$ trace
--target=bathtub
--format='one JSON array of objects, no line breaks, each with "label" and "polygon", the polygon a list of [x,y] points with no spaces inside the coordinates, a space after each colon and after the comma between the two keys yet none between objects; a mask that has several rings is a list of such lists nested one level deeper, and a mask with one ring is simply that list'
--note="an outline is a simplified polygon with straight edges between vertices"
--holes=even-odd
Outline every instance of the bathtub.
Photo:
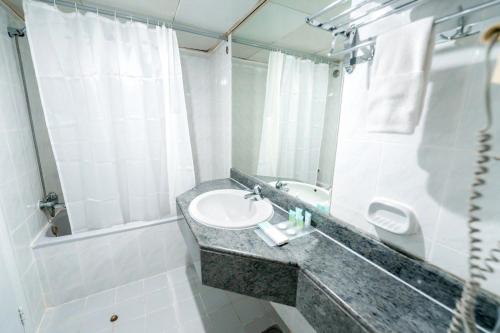
[{"label": "bathtub", "polygon": [[[37,266],[42,284],[42,289],[47,306],[55,306],[102,291],[162,273],[174,268],[189,264],[187,250],[177,223],[180,218],[176,216],[161,220],[149,222],[135,222],[103,229],[71,234],[71,229],[67,214],[64,210],[54,218],[52,222],[45,227],[35,239],[32,244]],[[53,227],[57,227],[59,236],[54,236]]]}]

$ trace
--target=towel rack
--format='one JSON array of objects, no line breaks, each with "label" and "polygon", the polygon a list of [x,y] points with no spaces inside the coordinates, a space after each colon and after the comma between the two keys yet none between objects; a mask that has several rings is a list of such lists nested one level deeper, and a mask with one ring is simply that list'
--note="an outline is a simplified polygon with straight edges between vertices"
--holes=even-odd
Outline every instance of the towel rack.
[{"label": "towel rack", "polygon": [[[343,37],[344,46],[341,50],[335,51],[332,44],[332,49],[328,56],[333,57],[344,56],[344,67],[347,73],[352,73],[356,64],[372,60],[375,52],[375,37],[369,38],[363,41],[359,41],[357,32],[359,28],[375,22],[387,17],[415,7],[424,3],[430,2],[430,0],[387,0],[380,2],[376,2],[372,0],[364,0],[349,8],[339,11],[339,9],[349,0],[336,0],[313,15],[306,17],[306,22],[311,26],[328,31],[332,33],[333,38]],[[491,0],[487,2],[466,8],[459,7],[457,12],[436,19],[433,24],[437,25],[457,18],[458,25],[456,33],[451,36],[443,36],[448,40],[462,38],[478,32],[472,32],[466,28],[464,17],[469,14],[489,8],[496,5],[500,5],[500,0]],[[321,18],[326,16],[330,13],[335,13],[331,18],[321,20]],[[357,55],[358,51],[361,51],[362,55]],[[390,6],[391,10],[387,10]]]}]

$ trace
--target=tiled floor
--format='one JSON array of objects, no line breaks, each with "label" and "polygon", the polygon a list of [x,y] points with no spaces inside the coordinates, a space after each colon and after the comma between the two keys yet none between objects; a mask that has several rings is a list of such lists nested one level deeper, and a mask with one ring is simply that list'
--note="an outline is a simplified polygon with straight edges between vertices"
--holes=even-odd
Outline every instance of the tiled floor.
[{"label": "tiled floor", "polygon": [[[106,333],[110,332],[149,333],[260,333],[274,324],[278,324],[285,333],[289,331],[269,303],[253,298],[208,287],[202,286],[192,267],[182,267],[153,277],[128,284],[61,305],[47,310],[38,333]],[[111,324],[110,317],[114,314],[118,315],[118,320]]]}]

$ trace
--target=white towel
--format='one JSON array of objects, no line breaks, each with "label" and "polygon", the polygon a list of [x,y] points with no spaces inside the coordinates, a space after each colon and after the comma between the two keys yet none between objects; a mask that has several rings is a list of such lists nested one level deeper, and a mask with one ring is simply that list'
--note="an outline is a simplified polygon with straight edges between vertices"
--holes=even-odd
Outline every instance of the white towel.
[{"label": "white towel", "polygon": [[383,34],[377,37],[375,57],[373,62],[372,77],[368,94],[368,112],[366,128],[369,132],[379,132],[412,134],[419,121],[424,98],[427,81],[427,73],[430,66],[434,41],[433,34],[433,17],[420,20]]}]

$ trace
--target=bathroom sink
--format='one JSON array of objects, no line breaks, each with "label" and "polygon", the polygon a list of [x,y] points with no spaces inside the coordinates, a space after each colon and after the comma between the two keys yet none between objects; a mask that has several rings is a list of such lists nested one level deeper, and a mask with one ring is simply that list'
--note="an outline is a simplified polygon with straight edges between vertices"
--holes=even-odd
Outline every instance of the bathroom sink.
[{"label": "bathroom sink", "polygon": [[[320,187],[305,183],[293,181],[289,181],[283,180],[282,183],[285,184],[288,189],[288,194],[293,196],[301,200],[314,206],[318,204],[323,205],[329,208],[330,195],[328,191]],[[275,188],[276,185],[276,181],[267,183]]]},{"label": "bathroom sink", "polygon": [[273,208],[271,204],[267,199],[256,201],[244,198],[244,196],[251,192],[240,190],[227,189],[223,190],[215,190],[197,196],[189,205],[189,213],[197,222],[214,227],[228,229],[242,229],[251,227],[270,219],[273,215]]}]

